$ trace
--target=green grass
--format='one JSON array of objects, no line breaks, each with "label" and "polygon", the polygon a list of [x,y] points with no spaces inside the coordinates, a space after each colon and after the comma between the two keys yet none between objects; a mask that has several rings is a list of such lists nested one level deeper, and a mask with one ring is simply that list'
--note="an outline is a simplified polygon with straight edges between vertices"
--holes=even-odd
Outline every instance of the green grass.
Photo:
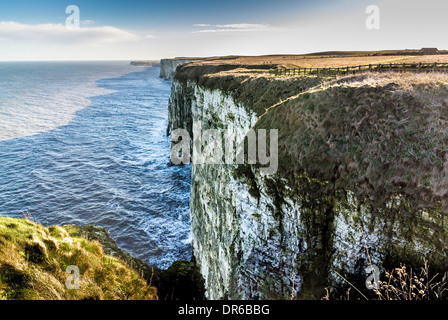
[{"label": "green grass", "polygon": [[[101,244],[97,241],[90,241],[82,237],[76,226],[68,226],[64,227],[56,226],[46,227],[26,219],[20,219],[0,217],[0,299],[36,300],[87,299],[103,299],[107,300],[126,299],[138,300],[142,299],[157,300],[156,288],[148,285],[139,275],[120,259],[104,254]],[[70,274],[66,273],[66,268],[71,265],[78,266],[80,275],[79,289],[67,289],[66,282]]]},{"label": "green grass", "polygon": [[[279,174],[286,177],[293,172],[304,172],[309,176],[325,181],[332,181],[329,192],[335,188],[351,189],[361,199],[368,195],[376,197],[371,205],[380,206],[393,196],[394,190],[399,189],[401,194],[412,200],[415,207],[434,209],[442,200],[440,196],[446,193],[448,189],[446,174],[446,159],[448,144],[447,118],[448,104],[446,97],[448,93],[448,74],[404,74],[385,73],[343,77],[335,79],[310,92],[305,92],[292,99],[268,109],[259,119],[254,128],[279,129]],[[322,187],[321,192],[327,192]]]}]

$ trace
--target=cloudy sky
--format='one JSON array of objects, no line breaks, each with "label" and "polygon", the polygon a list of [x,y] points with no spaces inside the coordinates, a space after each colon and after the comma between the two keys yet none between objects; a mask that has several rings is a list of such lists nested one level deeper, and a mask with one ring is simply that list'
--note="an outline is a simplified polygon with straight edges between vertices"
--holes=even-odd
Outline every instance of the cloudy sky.
[{"label": "cloudy sky", "polygon": [[[448,1],[444,0],[280,0],[273,1],[259,0],[228,0],[224,1],[200,0],[173,0],[169,1],[133,0],[124,1],[102,0],[0,0],[0,60],[123,60],[154,59],[183,56],[290,54],[332,50],[371,50],[434,47],[448,50],[448,38],[444,36],[448,28],[448,20],[445,16],[448,11]],[[370,15],[365,12],[369,5],[376,5],[380,11],[379,29],[366,28],[366,21]],[[65,12],[70,4],[79,7],[79,28],[71,28],[73,11]]]}]

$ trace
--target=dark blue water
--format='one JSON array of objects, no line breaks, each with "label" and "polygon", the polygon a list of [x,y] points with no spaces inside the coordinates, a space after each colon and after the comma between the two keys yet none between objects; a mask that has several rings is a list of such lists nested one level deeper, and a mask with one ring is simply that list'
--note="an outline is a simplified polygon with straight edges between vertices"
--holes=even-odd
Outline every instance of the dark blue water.
[{"label": "dark blue water", "polygon": [[0,141],[0,215],[22,217],[24,211],[29,211],[33,218],[44,225],[63,224],[94,224],[107,228],[112,236],[123,249],[155,266],[166,268],[176,259],[189,259],[191,255],[191,245],[188,207],[190,183],[190,167],[169,166],[169,141],[166,136],[167,118],[167,105],[170,92],[170,83],[158,78],[159,68],[146,68],[118,77],[99,80],[96,85],[115,92],[89,98],[91,104],[75,113],[73,119],[67,124],[39,134]]}]

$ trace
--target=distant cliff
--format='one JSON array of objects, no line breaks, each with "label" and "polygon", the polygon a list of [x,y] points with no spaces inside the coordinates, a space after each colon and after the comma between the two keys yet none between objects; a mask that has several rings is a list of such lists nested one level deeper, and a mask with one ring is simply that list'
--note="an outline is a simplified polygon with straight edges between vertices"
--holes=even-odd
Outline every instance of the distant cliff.
[{"label": "distant cliff", "polygon": [[160,61],[156,60],[145,60],[143,61],[131,61],[130,64],[134,66],[143,66],[156,67],[160,67]]},{"label": "distant cliff", "polygon": [[181,58],[176,58],[174,59],[162,59],[160,62],[161,68],[160,73],[160,77],[167,80],[172,80],[174,77],[176,70],[176,68],[180,65],[196,60],[197,59]]}]

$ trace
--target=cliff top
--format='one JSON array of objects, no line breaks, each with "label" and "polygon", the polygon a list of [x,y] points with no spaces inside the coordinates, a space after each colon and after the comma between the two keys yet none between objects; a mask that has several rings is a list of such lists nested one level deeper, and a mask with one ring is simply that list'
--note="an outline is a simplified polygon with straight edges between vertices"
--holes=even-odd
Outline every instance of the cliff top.
[{"label": "cliff top", "polygon": [[244,68],[249,66],[252,70],[256,66],[270,66],[273,68],[285,67],[286,68],[295,68],[299,67],[306,68],[316,68],[339,67],[352,66],[368,64],[391,63],[417,63],[422,62],[431,63],[435,62],[444,63],[448,63],[448,51],[439,51],[440,54],[434,55],[427,55],[419,54],[420,50],[387,50],[383,51],[350,51],[344,52],[338,51],[315,53],[296,55],[276,55],[254,56],[228,56],[218,57],[196,58],[192,57],[188,58],[165,59],[168,60],[179,60],[181,59],[194,60],[189,66],[202,67],[222,67],[227,66],[227,70],[231,66]]}]

